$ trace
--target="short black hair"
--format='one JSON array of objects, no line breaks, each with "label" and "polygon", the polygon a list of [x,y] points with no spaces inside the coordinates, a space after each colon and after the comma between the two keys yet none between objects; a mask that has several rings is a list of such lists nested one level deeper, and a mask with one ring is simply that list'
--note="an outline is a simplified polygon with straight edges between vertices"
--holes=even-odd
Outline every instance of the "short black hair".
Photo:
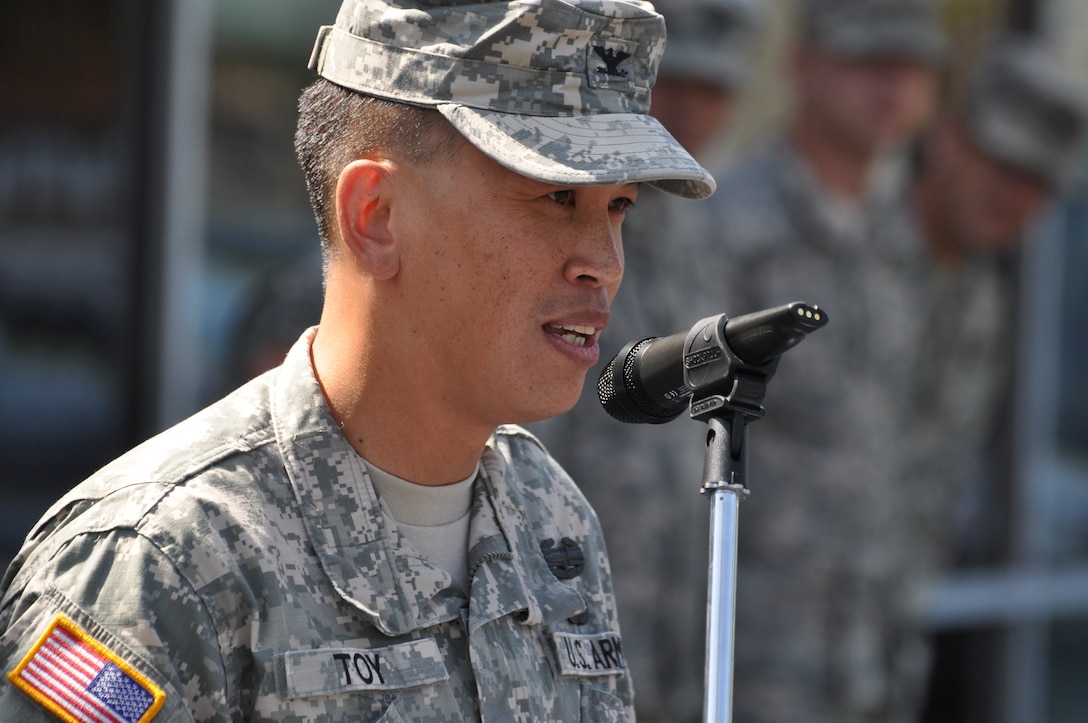
[{"label": "short black hair", "polygon": [[352,161],[367,157],[386,156],[423,164],[438,159],[449,158],[460,145],[461,135],[437,110],[378,98],[347,89],[322,78],[307,87],[300,96],[298,121],[294,141],[297,158],[304,172],[306,184],[322,244],[326,252],[331,248],[332,231],[335,227],[333,196],[340,173]]}]

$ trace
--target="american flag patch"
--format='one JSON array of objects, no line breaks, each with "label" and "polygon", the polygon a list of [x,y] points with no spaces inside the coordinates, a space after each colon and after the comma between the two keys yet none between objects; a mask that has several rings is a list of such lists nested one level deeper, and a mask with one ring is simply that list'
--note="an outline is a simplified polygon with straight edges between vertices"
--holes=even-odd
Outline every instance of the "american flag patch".
[{"label": "american flag patch", "polygon": [[64,615],[58,615],[21,663],[7,675],[9,681],[66,723],[148,723],[164,704],[165,693],[153,683]]}]

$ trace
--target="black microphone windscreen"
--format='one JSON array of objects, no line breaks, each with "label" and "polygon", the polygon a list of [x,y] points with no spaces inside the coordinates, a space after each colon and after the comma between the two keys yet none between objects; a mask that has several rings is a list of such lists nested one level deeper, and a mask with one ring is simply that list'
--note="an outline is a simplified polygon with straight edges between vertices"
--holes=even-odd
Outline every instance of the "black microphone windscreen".
[{"label": "black microphone windscreen", "polygon": [[[672,369],[666,362],[671,362],[682,354],[684,333],[663,338],[653,337],[634,340],[624,347],[602,370],[597,383],[598,397],[605,411],[616,420],[626,423],[665,423],[675,418],[687,408],[687,397],[676,396],[674,387],[683,387],[682,368]],[[646,385],[646,377],[658,379],[658,384]],[[658,374],[662,369],[674,372],[673,374]]]}]

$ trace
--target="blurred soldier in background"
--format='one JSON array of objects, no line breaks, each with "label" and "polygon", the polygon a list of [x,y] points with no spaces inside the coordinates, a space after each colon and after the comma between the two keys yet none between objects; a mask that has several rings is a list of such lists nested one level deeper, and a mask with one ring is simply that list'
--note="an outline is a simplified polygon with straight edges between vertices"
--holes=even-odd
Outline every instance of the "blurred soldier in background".
[{"label": "blurred soldier in background", "polygon": [[1013,36],[994,43],[983,56],[961,102],[948,111],[923,138],[921,160],[912,180],[912,201],[934,260],[941,269],[957,269],[991,253],[1013,250],[1022,242],[1025,230],[1049,197],[1068,188],[1078,167],[1086,109],[1085,90],[1038,41]]},{"label": "blurred soldier in background", "polygon": [[904,558],[905,580],[927,581],[949,560],[955,513],[967,482],[973,483],[975,499],[987,500],[984,447],[996,435],[1005,403],[1012,398],[1017,294],[1013,276],[1017,250],[1049,200],[1068,189],[1081,156],[1088,113],[1087,93],[1038,42],[1011,36],[993,44],[984,55],[964,91],[922,140],[901,224],[888,230],[887,240],[917,254],[917,265],[911,268],[919,294],[915,306],[919,369],[915,375],[918,418],[912,420],[916,443],[906,478],[911,490],[904,528],[911,535]]},{"label": "blurred soldier in background", "polygon": [[[882,229],[901,203],[905,148],[933,117],[939,66],[945,43],[936,2],[929,0],[805,0],[800,7],[800,32],[790,68],[796,111],[785,133],[725,177],[710,210],[718,251],[699,265],[702,286],[717,295],[714,307],[736,315],[799,299],[825,307],[832,321],[794,357],[783,360],[765,398],[767,416],[750,429],[750,495],[740,507],[734,704],[738,722],[911,721],[925,684],[926,656],[897,577],[901,542],[895,533],[901,509],[900,473],[906,396],[900,387],[913,369],[910,345],[901,333],[912,297],[899,251],[880,243]],[[901,630],[897,621],[909,618],[913,625]]]},{"label": "blurred soldier in background", "polygon": [[[699,492],[703,461],[703,432],[687,419],[663,426],[624,425],[608,417],[600,407],[594,387],[588,383],[578,404],[569,414],[533,427],[595,505],[606,536],[626,638],[623,643],[636,685],[636,707],[640,721],[696,721],[702,717],[709,503]],[[666,18],[668,42],[654,90],[651,111],[691,153],[701,160],[729,129],[765,19],[765,10],[754,0],[662,0],[655,5]],[[632,337],[665,335],[691,326],[697,319],[721,311],[711,307],[693,283],[692,272],[707,244],[699,235],[691,208],[683,209],[650,188],[643,188],[623,227],[626,264],[623,290],[612,305],[612,319],[602,338],[602,365]]]},{"label": "blurred soldier in background", "polygon": [[741,94],[749,78],[760,30],[766,21],[763,0],[659,0],[654,6],[666,17],[668,42],[652,97],[651,112],[689,152],[702,155],[732,127]]}]

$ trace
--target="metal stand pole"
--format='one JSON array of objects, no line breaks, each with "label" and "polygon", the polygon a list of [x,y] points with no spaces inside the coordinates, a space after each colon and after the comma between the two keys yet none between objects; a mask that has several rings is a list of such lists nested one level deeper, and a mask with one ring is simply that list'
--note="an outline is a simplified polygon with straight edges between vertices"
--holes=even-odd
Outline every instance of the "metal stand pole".
[{"label": "metal stand pole", "polygon": [[746,485],[746,423],[743,414],[734,414],[731,420],[715,416],[707,420],[708,426],[702,492],[710,495],[710,554],[708,576],[707,643],[705,676],[704,723],[730,723],[732,710],[733,664],[739,500],[748,492]]},{"label": "metal stand pole", "polygon": [[707,640],[704,723],[730,722],[732,711],[733,661],[737,563],[737,526],[740,497],[747,494],[747,423],[765,415],[762,403],[768,382],[774,374],[782,353],[799,343],[807,334],[827,323],[827,315],[816,306],[795,302],[730,320],[725,314],[700,320],[689,331],[662,338],[653,337],[633,340],[602,370],[597,389],[606,412],[623,422],[664,423],[676,417],[687,407],[692,419],[708,424],[702,492],[711,495],[710,563],[708,573]]}]

